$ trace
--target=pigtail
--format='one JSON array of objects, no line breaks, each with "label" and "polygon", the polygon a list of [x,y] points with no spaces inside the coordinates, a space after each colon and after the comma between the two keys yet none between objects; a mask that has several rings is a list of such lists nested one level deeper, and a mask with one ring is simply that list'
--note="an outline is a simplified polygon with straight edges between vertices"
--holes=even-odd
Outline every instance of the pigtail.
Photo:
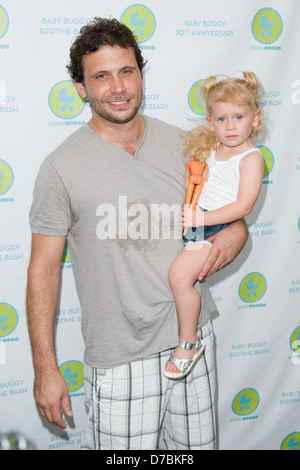
[{"label": "pigtail", "polygon": [[[187,157],[193,158],[200,161],[201,163],[205,163],[205,160],[210,156],[211,150],[216,149],[217,145],[217,140],[214,132],[210,130],[209,126],[203,125],[191,131],[185,132],[183,136],[185,140],[184,156]],[[218,76],[211,76],[202,82],[200,87],[200,91],[203,102],[203,106],[205,107],[207,97],[210,93],[213,88],[217,85],[218,81]]]},{"label": "pigtail", "polygon": [[[254,100],[257,109],[259,109],[260,93],[261,85],[257,75],[252,72],[243,71],[243,77],[245,81],[246,86],[251,90]],[[263,127],[263,123],[262,118],[261,116],[258,124],[257,127],[252,129],[251,136],[252,137],[257,137],[261,134]]]},{"label": "pigtail", "polygon": [[204,102],[203,104],[205,105],[206,99],[209,94],[214,87],[218,84],[218,76],[210,76],[210,77],[203,81],[200,87],[200,93],[202,98]]},{"label": "pigtail", "polygon": [[184,156],[187,157],[193,158],[200,161],[202,164],[210,156],[211,150],[217,148],[217,140],[214,132],[209,129],[208,126],[203,125],[191,131],[186,132],[183,136],[185,140]]},{"label": "pigtail", "polygon": [[260,81],[259,80],[257,76],[252,72],[243,71],[243,77],[247,86],[252,90],[257,93],[257,98],[259,98]]}]

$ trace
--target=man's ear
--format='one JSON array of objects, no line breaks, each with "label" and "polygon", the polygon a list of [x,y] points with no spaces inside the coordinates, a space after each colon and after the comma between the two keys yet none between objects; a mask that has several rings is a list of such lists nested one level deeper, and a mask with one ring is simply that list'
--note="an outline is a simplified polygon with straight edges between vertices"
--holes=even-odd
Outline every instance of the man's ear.
[{"label": "man's ear", "polygon": [[87,95],[86,94],[84,84],[81,82],[74,82],[74,84],[76,88],[79,95],[84,99],[85,99]]}]

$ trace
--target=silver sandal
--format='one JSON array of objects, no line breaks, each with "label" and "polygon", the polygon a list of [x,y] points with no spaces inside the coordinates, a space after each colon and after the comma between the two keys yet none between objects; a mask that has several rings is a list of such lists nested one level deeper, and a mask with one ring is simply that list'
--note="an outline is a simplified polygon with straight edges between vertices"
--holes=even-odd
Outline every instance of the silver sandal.
[{"label": "silver sandal", "polygon": [[170,356],[166,364],[173,363],[181,372],[171,372],[164,370],[163,373],[164,376],[172,380],[179,380],[187,376],[193,369],[205,350],[205,345],[203,341],[197,336],[197,341],[193,343],[189,342],[184,342],[179,339],[179,346],[187,350],[195,349],[196,351],[192,359],[179,359],[175,357],[173,353]]}]

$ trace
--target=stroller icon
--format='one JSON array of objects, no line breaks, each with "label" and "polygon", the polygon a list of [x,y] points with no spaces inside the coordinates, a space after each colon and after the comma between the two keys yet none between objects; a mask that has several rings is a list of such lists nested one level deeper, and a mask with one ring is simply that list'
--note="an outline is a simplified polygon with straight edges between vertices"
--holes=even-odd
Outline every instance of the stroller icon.
[{"label": "stroller icon", "polygon": [[3,331],[7,330],[7,325],[3,324],[6,323],[7,323],[8,319],[8,312],[6,312],[6,315],[2,316],[0,316],[0,329]]},{"label": "stroller icon", "polygon": [[197,100],[199,100],[198,104],[197,105],[197,106],[200,110],[203,106],[202,102],[202,98],[200,90],[200,86],[197,91]]},{"label": "stroller icon", "polygon": [[272,38],[273,34],[270,30],[274,27],[275,20],[273,17],[273,22],[268,22],[267,19],[267,14],[266,14],[262,16],[260,20],[260,25],[263,30],[261,33],[262,38],[263,37],[267,34],[270,38],[271,36]]},{"label": "stroller icon", "polygon": [[240,397],[240,411],[243,411],[246,407],[246,410],[249,410],[250,408],[250,404],[252,400],[252,394],[250,398],[246,398],[246,393]]},{"label": "stroller icon", "polygon": [[61,111],[65,111],[67,108],[71,111],[75,110],[74,109],[74,106],[71,104],[69,103],[73,103],[75,100],[75,92],[74,90],[73,95],[68,95],[67,92],[67,88],[65,87],[59,91],[59,102],[63,104],[62,105],[60,108]]},{"label": "stroller icon", "polygon": [[259,286],[259,282],[258,281],[255,285],[253,282],[253,277],[247,281],[246,287],[247,291],[247,292],[246,296],[249,297],[254,296],[252,297],[256,297],[257,295],[257,291]]},{"label": "stroller icon", "polygon": [[300,441],[299,443],[299,441],[295,441],[294,437],[292,437],[288,442],[288,446],[289,450],[299,450]]},{"label": "stroller icon", "polygon": [[77,380],[74,380],[78,378],[79,373],[79,369],[74,373],[71,372],[71,367],[67,367],[63,373],[63,376],[67,384],[67,386],[71,385],[76,386],[77,384]]},{"label": "stroller icon", "polygon": [[138,12],[136,11],[132,13],[132,14],[130,17],[130,22],[131,26],[135,26],[136,28],[137,29],[133,29],[132,32],[134,35],[139,34],[142,36],[145,34],[144,30],[140,29],[143,25],[144,27],[146,23],[146,15],[144,15],[144,20],[139,20],[138,17]]}]

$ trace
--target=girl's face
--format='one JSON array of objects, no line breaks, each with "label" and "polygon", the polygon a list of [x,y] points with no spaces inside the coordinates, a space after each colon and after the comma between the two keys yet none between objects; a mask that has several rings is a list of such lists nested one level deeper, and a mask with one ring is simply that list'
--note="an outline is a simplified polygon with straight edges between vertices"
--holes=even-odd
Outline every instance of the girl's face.
[{"label": "girl's face", "polygon": [[210,116],[206,116],[211,130],[215,132],[217,138],[220,143],[227,147],[234,148],[243,151],[243,148],[247,148],[250,141],[250,136],[252,129],[258,126],[260,115],[260,110],[253,111],[248,105],[239,105],[223,102],[216,102],[212,104],[212,111]]}]

